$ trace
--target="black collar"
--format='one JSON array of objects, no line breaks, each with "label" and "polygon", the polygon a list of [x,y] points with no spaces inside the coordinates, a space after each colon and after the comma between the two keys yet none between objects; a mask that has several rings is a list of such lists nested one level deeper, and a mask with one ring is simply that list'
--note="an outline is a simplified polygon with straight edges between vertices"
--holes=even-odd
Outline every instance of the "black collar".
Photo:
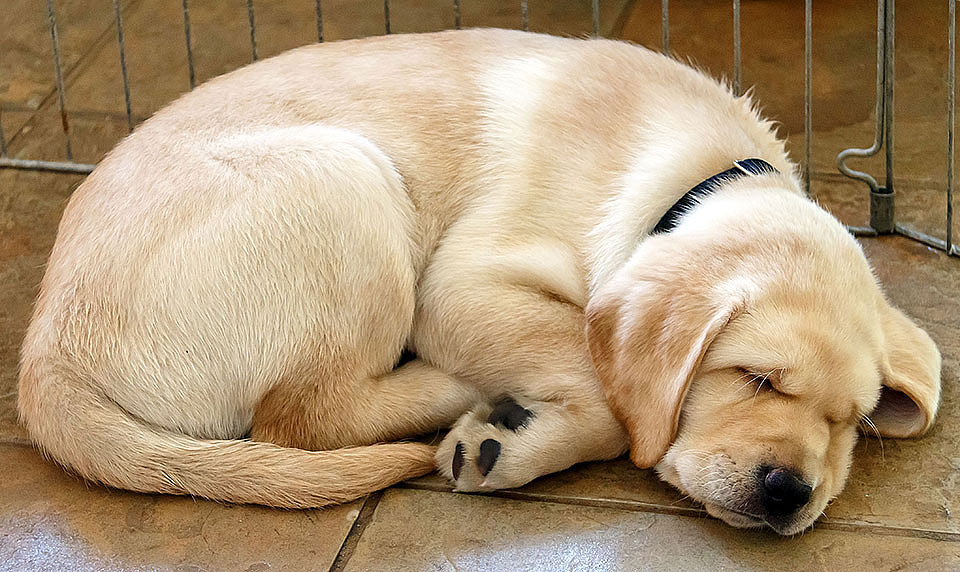
[{"label": "black collar", "polygon": [[754,158],[733,161],[733,167],[710,177],[689,190],[663,215],[650,234],[666,233],[672,230],[678,225],[681,218],[698,203],[701,198],[715,191],[724,183],[738,179],[744,176],[754,176],[780,172],[762,159]]}]

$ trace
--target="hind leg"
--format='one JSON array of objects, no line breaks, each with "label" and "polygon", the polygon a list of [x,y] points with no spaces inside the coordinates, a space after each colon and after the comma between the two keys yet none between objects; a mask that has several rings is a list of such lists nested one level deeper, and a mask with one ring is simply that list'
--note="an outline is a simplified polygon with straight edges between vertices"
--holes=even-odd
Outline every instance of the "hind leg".
[{"label": "hind leg", "polygon": [[[417,215],[402,182],[386,156],[370,142],[351,133],[327,128],[303,128],[279,133],[283,149],[274,149],[267,137],[258,136],[255,156],[238,159],[238,151],[230,151],[231,164],[259,184],[245,210],[254,212],[263,254],[241,266],[258,270],[242,282],[251,291],[239,296],[251,308],[273,310],[255,324],[256,339],[269,340],[271,330],[283,332],[262,360],[281,364],[253,402],[250,435],[254,440],[307,449],[330,449],[409,437],[447,427],[479,398],[476,390],[419,359],[394,368],[409,335],[413,321],[420,248],[416,239]],[[247,240],[241,253],[252,252]]]},{"label": "hind leg", "polygon": [[330,385],[292,381],[278,384],[262,399],[256,410],[251,435],[252,439],[287,446],[313,450],[330,449],[389,441],[435,432],[448,427],[481,398],[473,387],[463,383],[417,358],[383,375]]}]

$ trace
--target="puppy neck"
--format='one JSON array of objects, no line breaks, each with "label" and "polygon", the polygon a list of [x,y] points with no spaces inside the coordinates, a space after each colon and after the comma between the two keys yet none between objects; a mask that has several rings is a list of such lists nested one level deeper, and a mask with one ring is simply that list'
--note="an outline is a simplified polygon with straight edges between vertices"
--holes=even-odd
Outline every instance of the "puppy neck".
[{"label": "puppy neck", "polygon": [[768,145],[738,145],[739,156],[733,154],[738,149],[721,151],[716,147],[701,148],[693,147],[689,138],[668,141],[661,146],[642,146],[614,186],[615,190],[602,207],[598,223],[590,230],[591,253],[587,262],[589,296],[597,291],[625,264],[639,244],[652,234],[659,222],[688,192],[731,167],[734,161],[749,157],[764,157],[771,167],[770,171],[749,177],[725,178],[700,200],[726,194],[728,188],[748,179],[771,179],[771,185],[802,195],[802,187],[792,164],[775,139]]}]

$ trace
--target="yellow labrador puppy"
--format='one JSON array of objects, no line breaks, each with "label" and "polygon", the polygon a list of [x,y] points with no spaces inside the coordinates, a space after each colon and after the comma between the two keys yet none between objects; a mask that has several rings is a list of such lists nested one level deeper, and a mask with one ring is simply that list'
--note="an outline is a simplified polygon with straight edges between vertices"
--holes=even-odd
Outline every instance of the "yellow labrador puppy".
[{"label": "yellow labrador puppy", "polygon": [[[310,507],[342,502],[438,467],[462,492],[509,488],[583,461],[615,458],[626,451],[734,526],[764,526],[788,535],[808,527],[845,483],[858,424],[868,419],[885,436],[918,436],[932,424],[939,398],[939,355],[930,338],[886,302],[858,245],[836,220],[805,198],[781,142],[744,97],[668,58],[622,42],[566,39],[508,31],[462,31],[361,40],[301,48],[214,79],[157,114],[114,150],[77,190],[65,211],[22,353],[19,410],[30,435],[49,456],[88,479],[118,487],[284,507]],[[453,426],[439,448],[397,440]]]}]

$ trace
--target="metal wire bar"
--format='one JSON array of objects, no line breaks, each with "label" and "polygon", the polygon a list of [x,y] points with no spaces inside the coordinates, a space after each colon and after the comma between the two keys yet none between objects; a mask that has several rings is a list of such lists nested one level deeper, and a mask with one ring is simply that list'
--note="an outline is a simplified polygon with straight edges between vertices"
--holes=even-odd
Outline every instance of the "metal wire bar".
[{"label": "metal wire bar", "polygon": [[599,6],[599,0],[592,0],[592,18],[593,36],[596,37],[600,36]]},{"label": "metal wire bar", "polygon": [[885,141],[884,145],[885,155],[885,183],[884,192],[891,195],[894,191],[894,179],[893,175],[894,155],[894,99],[895,77],[894,67],[895,61],[895,0],[883,0],[887,10],[885,14],[886,26],[884,60],[885,64],[884,79],[884,105]]},{"label": "metal wire bar", "polygon": [[521,22],[522,30],[529,31],[528,0],[520,0],[521,14]]},{"label": "metal wire bar", "polygon": [[384,12],[385,32],[386,36],[391,34],[390,16],[390,7],[389,0],[384,0]]},{"label": "metal wire bar", "polygon": [[253,0],[247,0],[247,6],[249,29],[251,50],[252,54],[252,61],[255,62],[258,60],[258,53],[256,41],[255,24],[255,20]]},{"label": "metal wire bar", "polygon": [[733,88],[736,95],[741,95],[741,37],[740,14],[740,0],[733,0],[733,12],[734,56],[734,81]]},{"label": "metal wire bar", "polygon": [[810,197],[811,191],[811,153],[812,131],[812,0],[805,0],[804,33],[804,131],[805,138],[804,159],[804,182],[806,195]]},{"label": "metal wire bar", "polygon": [[113,0],[114,11],[117,30],[121,71],[125,101],[125,108],[128,127],[128,131],[132,133],[133,127],[133,123],[131,107],[131,100],[128,76],[125,58],[125,45],[124,40],[122,18],[119,0]]},{"label": "metal wire bar", "polygon": [[670,40],[669,17],[669,0],[662,0],[661,7],[661,49],[663,53],[669,55],[670,53]]},{"label": "metal wire bar", "polygon": [[184,23],[184,27],[189,75],[189,85],[191,90],[194,89],[196,82],[194,62],[192,49],[191,32],[189,12],[188,4],[188,0],[182,0]]},{"label": "metal wire bar", "polygon": [[460,0],[453,0],[454,16],[455,29],[461,29],[461,13]]},{"label": "metal wire bar", "polygon": [[11,168],[23,170],[31,170],[53,172],[73,173],[88,174],[93,171],[96,165],[90,164],[84,164],[69,162],[17,159],[16,158],[0,157],[0,168]]},{"label": "metal wire bar", "polygon": [[66,111],[65,96],[61,63],[59,41],[59,37],[56,22],[54,0],[47,0],[47,11],[49,25],[51,33],[57,89],[62,129],[64,133],[66,142],[66,155],[68,160],[72,160],[73,157],[68,116]]},{"label": "metal wire bar", "polygon": [[877,232],[872,227],[868,227],[845,225],[846,230],[856,237],[875,237],[879,236]]},{"label": "metal wire bar", "polygon": [[952,224],[953,212],[953,181],[954,159],[954,134],[955,112],[955,65],[956,13],[955,0],[947,0],[948,8],[948,65],[947,98],[947,166],[946,186],[947,193],[946,216],[946,237],[945,248],[948,253],[952,252],[953,248]]},{"label": "metal wire bar", "polygon": [[321,0],[316,0],[315,4],[316,6],[316,17],[317,33],[318,43],[322,43],[324,41],[323,34],[323,22]]},{"label": "metal wire bar", "polygon": [[945,252],[951,256],[960,256],[960,249],[954,244],[948,249],[945,241],[904,225],[900,224],[895,224],[895,232],[906,237],[922,243],[934,248]]},{"label": "metal wire bar", "polygon": [[877,74],[876,78],[875,135],[873,144],[868,149],[856,148],[843,149],[837,156],[837,168],[843,174],[849,177],[863,181],[869,186],[872,193],[879,193],[879,185],[873,177],[867,173],[851,169],[845,162],[851,157],[858,157],[865,158],[875,155],[880,149],[883,140],[884,128],[884,77],[886,69],[884,62],[886,57],[885,50],[886,21],[884,0],[878,0],[877,33]]},{"label": "metal wire bar", "polygon": [[3,128],[2,123],[2,108],[0,108],[0,157],[3,157],[7,155],[7,150],[6,139]]}]

